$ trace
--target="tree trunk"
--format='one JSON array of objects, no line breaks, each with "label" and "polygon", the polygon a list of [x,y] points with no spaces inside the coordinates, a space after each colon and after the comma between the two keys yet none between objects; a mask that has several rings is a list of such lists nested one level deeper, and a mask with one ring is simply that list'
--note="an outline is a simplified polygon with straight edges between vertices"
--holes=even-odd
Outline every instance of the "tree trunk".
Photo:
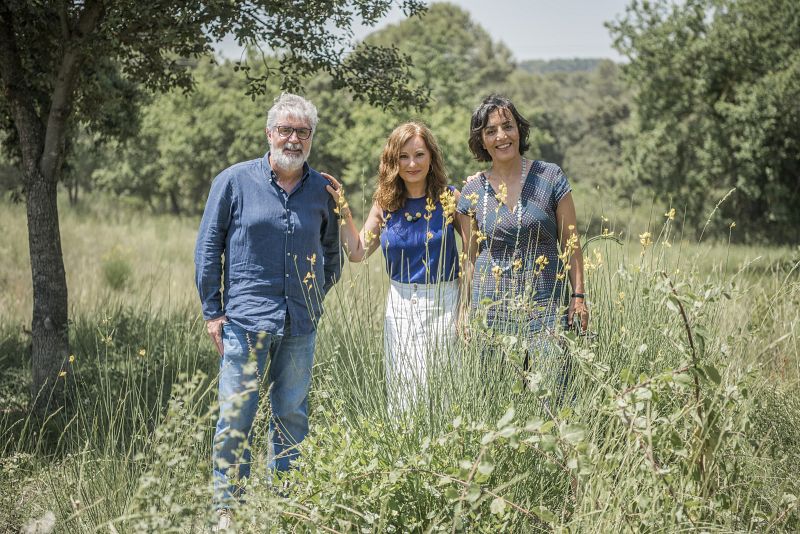
[{"label": "tree trunk", "polygon": [[175,190],[171,189],[169,192],[169,197],[172,215],[173,214],[177,216],[181,215],[180,203],[178,199],[178,194]]},{"label": "tree trunk", "polygon": [[45,413],[50,405],[63,405],[63,398],[65,378],[59,377],[59,372],[66,369],[68,354],[68,340],[67,315],[68,309],[67,288],[59,228],[56,181],[45,179],[38,167],[34,171],[36,175],[26,177],[28,234],[33,288],[32,343],[32,376],[31,393],[34,400],[33,409],[40,413]]},{"label": "tree trunk", "polygon": [[76,206],[78,201],[79,181],[77,177],[73,177],[63,183],[67,189],[68,197],[70,206]]}]

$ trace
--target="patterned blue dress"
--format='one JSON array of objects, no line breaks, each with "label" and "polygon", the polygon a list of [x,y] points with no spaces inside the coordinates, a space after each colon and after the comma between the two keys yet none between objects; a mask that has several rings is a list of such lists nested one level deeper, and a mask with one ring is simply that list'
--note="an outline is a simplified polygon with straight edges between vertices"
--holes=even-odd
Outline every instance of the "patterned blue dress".
[{"label": "patterned blue dress", "polygon": [[480,242],[472,283],[472,307],[480,313],[484,313],[488,323],[494,330],[524,336],[533,349],[538,343],[539,334],[553,331],[564,297],[565,287],[563,265],[558,256],[559,252],[556,210],[559,203],[571,188],[562,170],[555,164],[534,160],[525,178],[519,203],[512,207],[499,202],[496,193],[484,175],[467,183],[462,191],[457,210],[474,218],[480,231],[485,238]]}]

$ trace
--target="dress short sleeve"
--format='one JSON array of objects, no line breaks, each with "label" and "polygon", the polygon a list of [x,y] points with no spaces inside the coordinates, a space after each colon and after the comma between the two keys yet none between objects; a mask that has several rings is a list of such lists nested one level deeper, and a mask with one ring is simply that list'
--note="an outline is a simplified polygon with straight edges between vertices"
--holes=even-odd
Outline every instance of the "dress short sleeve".
[{"label": "dress short sleeve", "polygon": [[554,181],[553,188],[553,210],[555,211],[558,205],[565,195],[571,192],[572,189],[566,176],[560,166],[557,170],[557,174]]},{"label": "dress short sleeve", "polygon": [[476,178],[465,184],[462,190],[456,209],[459,213],[466,214],[471,214],[475,210],[479,193],[478,191],[481,186],[481,180]]}]

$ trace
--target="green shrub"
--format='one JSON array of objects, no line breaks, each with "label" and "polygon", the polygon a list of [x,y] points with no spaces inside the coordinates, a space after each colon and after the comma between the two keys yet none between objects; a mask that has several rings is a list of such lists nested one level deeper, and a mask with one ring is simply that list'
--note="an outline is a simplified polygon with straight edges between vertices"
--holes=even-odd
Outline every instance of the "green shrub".
[{"label": "green shrub", "polygon": [[133,270],[128,260],[124,257],[122,251],[117,247],[115,247],[103,257],[101,266],[104,281],[108,287],[115,291],[120,291],[126,288],[129,284],[133,274]]}]

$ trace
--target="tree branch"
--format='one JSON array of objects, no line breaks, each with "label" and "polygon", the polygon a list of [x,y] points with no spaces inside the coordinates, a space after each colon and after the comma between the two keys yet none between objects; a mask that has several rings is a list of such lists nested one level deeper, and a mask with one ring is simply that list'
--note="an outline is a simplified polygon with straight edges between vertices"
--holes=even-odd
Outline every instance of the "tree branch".
[{"label": "tree branch", "polygon": [[31,176],[37,163],[42,144],[42,123],[36,112],[32,96],[33,92],[27,83],[14,30],[14,16],[4,1],[0,6],[0,75],[3,95],[9,104],[11,115],[21,141],[20,145],[22,152],[22,162],[25,176]]},{"label": "tree branch", "polygon": [[69,24],[69,18],[67,10],[66,0],[61,0],[59,7],[59,20],[61,27],[62,38],[64,39],[64,42],[68,42],[71,38],[71,34]]},{"label": "tree branch", "polygon": [[47,120],[44,144],[40,165],[42,173],[47,180],[55,180],[57,171],[60,167],[60,160],[63,155],[63,145],[65,136],[75,88],[80,74],[80,65],[83,58],[80,41],[96,27],[103,13],[103,6],[101,2],[89,2],[78,19],[76,36],[65,44],[65,49],[57,75],[51,98],[51,106]]}]

